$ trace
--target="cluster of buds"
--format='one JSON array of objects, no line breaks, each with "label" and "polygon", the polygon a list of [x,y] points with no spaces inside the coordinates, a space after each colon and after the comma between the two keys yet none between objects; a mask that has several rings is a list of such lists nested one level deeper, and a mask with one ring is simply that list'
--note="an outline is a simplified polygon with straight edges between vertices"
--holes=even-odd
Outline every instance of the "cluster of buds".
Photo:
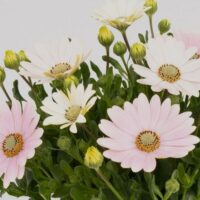
[{"label": "cluster of buds", "polygon": [[25,62],[30,62],[26,55],[24,51],[22,50],[17,53],[15,53],[15,52],[11,50],[7,50],[5,53],[4,62],[5,67],[10,69],[18,71],[18,70],[20,66],[20,62],[27,61]]}]

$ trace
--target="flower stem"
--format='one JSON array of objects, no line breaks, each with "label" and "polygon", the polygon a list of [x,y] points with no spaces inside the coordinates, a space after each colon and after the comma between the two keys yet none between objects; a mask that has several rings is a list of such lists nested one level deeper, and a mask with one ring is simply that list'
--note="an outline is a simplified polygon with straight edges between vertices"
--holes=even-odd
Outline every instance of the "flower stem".
[{"label": "flower stem", "polygon": [[153,15],[149,16],[149,21],[151,34],[152,38],[154,38],[154,34],[153,25],[153,20],[152,16]]},{"label": "flower stem", "polygon": [[186,200],[187,189],[185,187],[184,189],[182,197],[182,200]]},{"label": "flower stem", "polygon": [[134,64],[135,63],[136,63],[134,59],[131,55],[131,49],[127,36],[126,31],[121,31],[122,36],[126,45],[129,52],[129,54]]},{"label": "flower stem", "polygon": [[2,83],[1,87],[5,95],[10,103],[12,102],[12,101],[3,83]]},{"label": "flower stem", "polygon": [[106,47],[106,54],[107,58],[106,67],[106,72],[108,72],[109,68],[109,61],[110,51],[109,47]]},{"label": "flower stem", "polygon": [[128,77],[132,85],[133,85],[133,81],[131,75],[127,64],[124,58],[124,56],[121,56],[122,61],[124,65],[127,72]]},{"label": "flower stem", "polygon": [[118,192],[113,186],[107,179],[104,175],[100,169],[96,170],[96,171],[99,176],[106,184],[110,190],[111,190],[118,200],[124,200],[120,194]]},{"label": "flower stem", "polygon": [[95,136],[94,136],[90,130],[84,125],[86,124],[80,124],[80,126],[92,139],[96,140]]}]

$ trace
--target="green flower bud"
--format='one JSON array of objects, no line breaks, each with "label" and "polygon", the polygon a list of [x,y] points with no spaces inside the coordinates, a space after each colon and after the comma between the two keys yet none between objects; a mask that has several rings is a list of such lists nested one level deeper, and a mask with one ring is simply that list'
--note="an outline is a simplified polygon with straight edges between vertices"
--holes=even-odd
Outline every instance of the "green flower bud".
[{"label": "green flower bud", "polygon": [[18,70],[18,69],[20,65],[20,61],[19,57],[15,52],[11,50],[7,50],[5,53],[4,62],[5,66],[10,69],[17,70]]},{"label": "green flower bud", "polygon": [[72,75],[70,76],[69,76],[64,79],[63,86],[66,91],[68,91],[66,90],[70,88],[72,84],[77,85],[78,85],[79,81],[77,77]]},{"label": "green flower bud", "polygon": [[146,51],[145,46],[141,43],[136,43],[132,45],[131,50],[130,52],[132,57],[136,60],[142,60],[146,55]]},{"label": "green flower bud", "polygon": [[57,141],[57,145],[61,150],[65,151],[69,150],[69,149],[71,146],[71,139],[69,137],[65,136],[60,136],[58,140]]},{"label": "green flower bud", "polygon": [[98,149],[93,146],[92,146],[88,148],[84,158],[84,162],[86,166],[92,169],[96,169],[95,170],[99,169],[102,165],[104,159],[102,154]]},{"label": "green flower bud", "polygon": [[173,194],[174,193],[178,192],[180,188],[180,184],[179,183],[176,179],[172,178],[173,179],[170,179],[166,182],[165,187],[166,191]]},{"label": "green flower bud", "polygon": [[19,58],[20,62],[24,61],[29,62],[30,62],[30,61],[23,50],[20,50],[18,53]]},{"label": "green flower bud", "polygon": [[6,76],[4,68],[0,67],[0,87],[2,85],[4,81]]},{"label": "green flower bud", "polygon": [[126,53],[127,49],[126,45],[122,42],[120,42],[120,41],[116,43],[113,48],[113,52],[118,56],[122,56]]},{"label": "green flower bud", "polygon": [[146,13],[148,16],[151,16],[156,13],[157,9],[157,1],[155,0],[146,0],[144,6],[147,8]]},{"label": "green flower bud", "polygon": [[169,21],[170,20],[164,19],[159,22],[158,27],[161,35],[162,34],[163,34],[169,31],[171,27],[171,25]]},{"label": "green flower bud", "polygon": [[102,26],[99,30],[98,39],[100,43],[101,44],[105,47],[110,47],[114,40],[114,36],[112,32],[105,26]]}]

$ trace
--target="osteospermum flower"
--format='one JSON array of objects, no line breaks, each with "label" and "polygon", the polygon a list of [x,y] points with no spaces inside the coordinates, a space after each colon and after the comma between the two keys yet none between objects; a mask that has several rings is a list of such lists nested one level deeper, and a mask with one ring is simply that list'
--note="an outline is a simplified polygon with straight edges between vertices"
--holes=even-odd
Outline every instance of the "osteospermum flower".
[{"label": "osteospermum flower", "polygon": [[144,7],[144,1],[142,0],[107,0],[102,8],[97,11],[96,10],[95,17],[96,19],[115,28],[121,30],[125,30],[134,22],[138,19],[142,17],[146,9]]},{"label": "osteospermum flower", "polygon": [[160,99],[158,95],[154,95],[149,103],[147,98],[144,94],[140,94],[132,103],[126,102],[123,109],[117,106],[114,106],[110,109],[108,109],[108,114],[111,120],[101,120],[99,127],[106,136],[97,140],[98,144],[110,150],[104,151],[104,156],[116,162],[120,162],[123,168],[131,168],[133,172],[137,172],[143,169],[144,171],[149,172],[153,171],[156,166],[156,158],[166,158],[170,157],[175,158],[180,158],[185,156],[196,147],[193,145],[199,142],[199,138],[190,134],[195,130],[196,126],[193,126],[194,120],[191,116],[191,112],[180,113],[180,105],[171,105],[170,99],[166,99],[161,105]]},{"label": "osteospermum flower", "polygon": [[195,96],[199,96],[200,84],[200,60],[196,59],[191,59],[197,51],[196,47],[186,48],[183,42],[177,40],[171,37],[161,37],[154,39],[150,40],[147,46],[146,55],[146,59],[150,68],[138,65],[133,66],[136,73],[144,78],[137,81],[142,84],[151,85],[152,91],[159,92],[164,89],[168,90],[168,92],[177,96],[180,92],[184,95]]},{"label": "osteospermum flower", "polygon": [[47,125],[61,125],[61,129],[65,128],[70,126],[70,130],[72,133],[76,133],[77,131],[76,123],[83,123],[87,122],[84,116],[90,109],[94,104],[97,98],[97,97],[94,96],[95,92],[92,88],[92,87],[91,83],[84,91],[84,87],[83,84],[79,84],[78,86],[72,85],[70,91],[68,89],[67,94],[67,95],[62,92],[63,91],[58,91],[52,94],[52,97],[46,97],[41,108],[42,110],[51,116],[47,117],[42,124]]},{"label": "osteospermum flower", "polygon": [[193,58],[200,58],[200,34],[194,33],[181,32],[179,31],[180,32],[175,32],[173,33],[174,37],[178,40],[183,41],[187,48],[194,47],[194,46],[197,47],[197,51],[195,55],[194,54]]},{"label": "osteospermum flower", "polygon": [[0,146],[1,144],[0,153],[0,176],[4,175],[3,176],[3,182],[4,188],[7,188],[11,182],[15,182],[15,179],[21,179],[24,174],[26,161],[34,156],[35,152],[35,148],[39,146],[42,142],[41,137],[43,133],[43,129],[37,127],[39,119],[39,115],[36,113],[35,108],[31,103],[26,103],[22,108],[19,101],[13,100],[12,105],[11,111],[7,104],[1,106],[0,121]]},{"label": "osteospermum flower", "polygon": [[27,53],[27,57],[29,58],[31,62],[21,62],[22,67],[19,73],[27,77],[31,77],[33,79],[38,83],[50,82],[56,79],[63,78],[75,72],[79,67],[82,62],[86,59],[86,54],[85,56],[82,44],[76,39],[70,40],[66,38],[58,41],[54,41],[50,43],[39,44],[35,46],[35,53]]}]

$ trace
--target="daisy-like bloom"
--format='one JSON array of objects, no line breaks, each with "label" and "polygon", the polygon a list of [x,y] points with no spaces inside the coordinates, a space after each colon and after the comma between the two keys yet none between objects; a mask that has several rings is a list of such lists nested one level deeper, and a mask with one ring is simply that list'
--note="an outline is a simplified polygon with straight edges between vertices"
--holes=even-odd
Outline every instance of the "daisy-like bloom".
[{"label": "daisy-like bloom", "polygon": [[113,161],[121,163],[122,168],[131,168],[133,172],[137,172],[143,169],[144,171],[149,172],[153,171],[156,167],[156,158],[180,158],[185,156],[196,147],[193,145],[199,142],[199,138],[190,134],[197,128],[193,124],[194,120],[191,116],[191,112],[180,113],[180,105],[171,105],[170,99],[166,99],[162,104],[158,95],[154,95],[149,103],[147,98],[144,94],[140,94],[132,103],[126,102],[123,109],[117,106],[114,106],[110,109],[108,109],[108,114],[111,120],[102,120],[99,126],[100,130],[108,137],[104,137],[97,140],[98,144],[108,149],[102,154]]},{"label": "daisy-like bloom", "polygon": [[195,33],[181,32],[174,32],[173,34],[176,39],[182,41],[183,41],[187,48],[193,47],[195,46],[197,47],[197,51],[195,55],[194,54],[193,58],[200,58],[200,34]]},{"label": "daisy-like bloom", "polygon": [[195,54],[197,52],[197,48],[193,47],[189,48],[186,48],[183,42],[177,40],[171,37],[158,37],[158,38],[150,40],[147,46],[146,51],[146,59],[148,63],[149,68],[139,65],[135,65],[133,66],[136,73],[143,77],[137,81],[142,84],[151,85],[152,91],[159,92],[164,89],[168,90],[169,93],[176,95],[180,94],[180,91],[184,95],[194,96],[198,97],[200,88],[200,59],[191,59]]},{"label": "daisy-like bloom", "polygon": [[130,25],[143,16],[145,10],[147,10],[144,7],[144,1],[142,0],[107,0],[105,3],[105,5],[95,13],[95,18],[100,21],[104,23],[122,31],[126,30]]},{"label": "daisy-like bloom", "polygon": [[95,92],[92,88],[92,87],[91,83],[84,91],[84,87],[83,84],[79,84],[78,86],[72,85],[70,91],[68,89],[67,94],[67,95],[62,92],[63,91],[58,91],[52,94],[52,97],[46,97],[43,102],[43,106],[41,108],[43,111],[50,115],[50,116],[46,118],[43,122],[44,126],[51,125],[61,125],[61,129],[65,128],[70,126],[70,131],[73,133],[77,133],[77,129],[76,124],[79,123],[85,123],[86,121],[85,117],[84,116],[90,109],[95,103],[97,97],[94,96]]},{"label": "daisy-like bloom", "polygon": [[84,55],[84,51],[83,46],[80,41],[76,39],[70,40],[66,38],[58,41],[54,41],[47,43],[39,44],[35,46],[35,53],[27,53],[27,56],[31,62],[21,62],[22,68],[21,66],[20,74],[30,78],[34,79],[36,83],[41,83],[50,82],[55,79],[64,78],[74,73],[79,67],[81,63],[88,57]]},{"label": "daisy-like bloom", "polygon": [[3,182],[4,188],[7,188],[11,182],[15,182],[16,179],[22,179],[25,171],[25,167],[26,161],[34,156],[35,152],[35,148],[39,146],[42,142],[41,137],[43,133],[43,129],[37,127],[39,119],[39,115],[37,114],[34,106],[30,103],[25,104],[22,109],[21,105],[19,101],[13,100],[11,109],[5,104],[1,106],[0,121],[0,176],[4,175],[3,176]]}]

